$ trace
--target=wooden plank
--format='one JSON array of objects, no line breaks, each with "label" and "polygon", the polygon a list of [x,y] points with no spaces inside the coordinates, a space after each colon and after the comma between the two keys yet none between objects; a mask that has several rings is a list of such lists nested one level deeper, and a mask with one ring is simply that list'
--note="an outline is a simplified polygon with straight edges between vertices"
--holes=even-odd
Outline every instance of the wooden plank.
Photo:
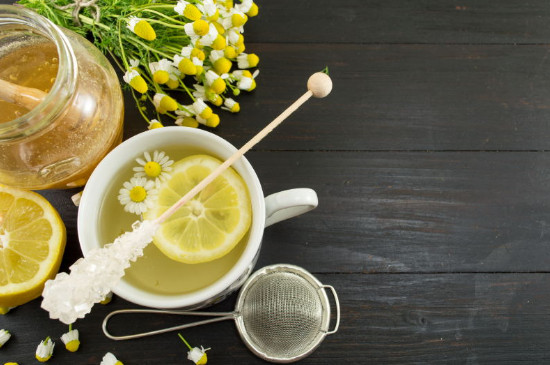
[{"label": "wooden plank", "polygon": [[[312,187],[319,195],[319,208],[307,214],[266,229],[259,265],[283,262],[295,263],[316,272],[441,272],[549,271],[550,251],[548,244],[550,193],[550,155],[546,153],[450,153],[276,152],[256,152],[246,154],[259,175],[265,195],[296,187]],[[63,263],[65,269],[81,255],[76,237],[76,207],[67,206],[71,192],[47,191],[41,193],[63,212],[69,235],[66,258]]]},{"label": "wooden plank", "polygon": [[[303,93],[309,75],[328,65],[334,82],[333,92],[326,99],[309,101],[255,148],[265,150],[548,150],[550,137],[550,69],[546,62],[549,48],[545,46],[479,46],[389,45],[330,45],[317,44],[301,45],[257,44],[250,48],[261,56],[261,72],[258,78],[258,88],[252,93],[238,96],[243,110],[237,116],[220,110],[221,124],[213,132],[227,139],[236,146],[241,146]],[[146,125],[128,96],[126,126],[128,136],[144,130]]]},{"label": "wooden plank", "polygon": [[[307,364],[331,364],[344,360],[350,364],[456,363],[489,364],[544,363],[549,360],[550,338],[543,336],[550,318],[550,274],[460,274],[440,275],[396,274],[314,274],[322,283],[334,286],[338,293],[342,310],[340,330],[334,335],[328,336],[313,354],[300,363]],[[184,363],[187,351],[175,332],[137,340],[116,342],[105,339],[99,325],[106,314],[113,310],[134,306],[117,297],[110,305],[95,307],[92,313],[75,324],[81,334],[82,346],[77,353],[69,353],[63,347],[58,337],[68,329],[58,321],[48,320],[46,312],[40,309],[38,299],[0,318],[0,327],[10,329],[14,336],[0,352],[0,360],[4,362],[32,363],[37,344],[49,334],[57,343],[52,362],[59,364],[98,364],[105,352],[112,351],[123,363],[158,364],[159,359],[168,364]],[[182,335],[195,346],[202,345],[213,348],[208,353],[209,363],[240,364],[260,364],[264,363],[249,352],[241,341],[232,320],[181,331]],[[121,318],[112,322],[110,329],[119,334],[180,324],[192,320],[170,316],[152,316]],[[225,311],[234,309],[235,295],[209,311]]]},{"label": "wooden plank", "polygon": [[459,2],[448,0],[424,0],[420,1],[388,0],[299,1],[285,0],[278,1],[258,0],[260,12],[258,17],[250,19],[245,26],[245,38],[254,42],[315,43],[425,43],[452,44],[507,43],[547,43],[550,38],[550,30],[547,25],[550,21],[550,5],[544,0],[521,2],[511,0],[487,1],[464,0]]}]

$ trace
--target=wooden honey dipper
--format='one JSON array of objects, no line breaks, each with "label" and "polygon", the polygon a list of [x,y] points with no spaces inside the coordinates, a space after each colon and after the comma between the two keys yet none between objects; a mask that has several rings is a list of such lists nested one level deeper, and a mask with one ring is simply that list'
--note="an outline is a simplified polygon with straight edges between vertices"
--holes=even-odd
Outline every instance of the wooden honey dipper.
[{"label": "wooden honey dipper", "polygon": [[0,79],[0,99],[14,104],[24,108],[28,110],[32,110],[34,108],[43,101],[47,94],[47,93],[38,89],[18,85],[2,79]]}]

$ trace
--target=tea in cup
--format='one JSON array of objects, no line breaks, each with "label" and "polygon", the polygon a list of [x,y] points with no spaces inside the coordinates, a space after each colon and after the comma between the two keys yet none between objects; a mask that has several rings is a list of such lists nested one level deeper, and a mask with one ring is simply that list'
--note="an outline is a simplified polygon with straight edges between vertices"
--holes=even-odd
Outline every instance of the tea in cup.
[{"label": "tea in cup", "polygon": [[[113,292],[131,302],[145,306],[157,308],[198,308],[215,303],[241,286],[252,271],[258,257],[264,228],[274,223],[306,212],[316,207],[318,202],[316,192],[306,188],[288,190],[273,194],[265,198],[256,173],[246,158],[242,156],[232,167],[244,181],[250,197],[252,220],[249,230],[236,246],[227,254],[212,261],[196,264],[185,264],[168,258],[153,243],[146,247],[143,256],[133,263]],[[78,215],[78,235],[84,256],[91,250],[111,242],[122,233],[131,229],[131,224],[140,218],[125,211],[117,198],[121,185],[133,176],[136,158],[142,157],[145,152],[163,151],[174,161],[193,155],[201,154],[213,156],[221,161],[225,160],[235,152],[236,148],[220,137],[202,130],[184,127],[166,127],[141,133],[125,141],[107,155],[93,172],[83,192]]]}]

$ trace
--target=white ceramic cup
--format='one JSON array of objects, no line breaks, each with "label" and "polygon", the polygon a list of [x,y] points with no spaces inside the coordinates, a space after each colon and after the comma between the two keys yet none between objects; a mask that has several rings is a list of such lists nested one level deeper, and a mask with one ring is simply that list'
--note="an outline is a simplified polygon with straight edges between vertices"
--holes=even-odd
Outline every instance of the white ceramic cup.
[{"label": "white ceramic cup", "polygon": [[[252,221],[245,248],[237,262],[227,273],[207,287],[185,294],[167,295],[149,292],[122,279],[113,290],[115,294],[133,303],[154,308],[182,308],[195,309],[216,303],[240,287],[251,273],[259,255],[264,228],[278,222],[304,213],[316,207],[318,203],[316,192],[307,188],[292,189],[275,193],[265,198],[258,177],[244,156],[232,165],[244,180],[248,188],[252,206]],[[102,201],[111,183],[128,163],[143,155],[145,151],[163,150],[168,146],[177,146],[213,156],[223,160],[231,156],[237,149],[227,141],[207,131],[184,127],[165,127],[144,132],[126,140],[109,153],[100,163],[92,174],[86,185],[80,202],[78,214],[78,236],[84,256],[91,250],[110,242],[101,242],[99,219],[102,213]]]}]

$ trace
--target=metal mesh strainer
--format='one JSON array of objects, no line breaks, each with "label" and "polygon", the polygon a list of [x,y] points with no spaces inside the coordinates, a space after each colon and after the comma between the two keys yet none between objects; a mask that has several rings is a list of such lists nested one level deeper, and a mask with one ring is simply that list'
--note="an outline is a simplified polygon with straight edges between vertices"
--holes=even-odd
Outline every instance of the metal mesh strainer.
[{"label": "metal mesh strainer", "polygon": [[[253,353],[266,360],[274,362],[285,363],[296,361],[306,357],[316,349],[326,335],[335,333],[339,327],[340,313],[338,297],[332,286],[322,284],[308,272],[298,266],[279,264],[262,268],[253,274],[242,287],[234,312],[215,313],[211,312],[150,310],[121,310],[110,313],[103,322],[103,330],[107,337],[117,340],[137,338],[229,319],[234,319],[242,340]],[[215,317],[210,319],[149,332],[123,336],[112,336],[107,329],[107,323],[112,316],[121,313],[161,313]],[[335,329],[329,330],[330,318],[330,303],[325,290],[330,289],[334,297],[336,309]]]}]

